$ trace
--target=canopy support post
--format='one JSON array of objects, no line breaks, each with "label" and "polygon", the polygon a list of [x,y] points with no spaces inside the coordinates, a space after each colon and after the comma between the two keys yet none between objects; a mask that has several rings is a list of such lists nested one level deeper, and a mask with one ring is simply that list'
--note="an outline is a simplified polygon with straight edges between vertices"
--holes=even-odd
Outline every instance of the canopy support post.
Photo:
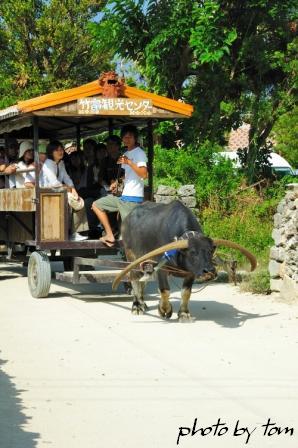
[{"label": "canopy support post", "polygon": [[114,119],[110,118],[108,120],[108,128],[109,136],[112,136],[113,134],[113,120]]},{"label": "canopy support post", "polygon": [[148,154],[148,176],[149,196],[149,200],[153,200],[153,164],[154,156],[153,135],[153,124],[152,120],[148,120],[147,125],[147,134]]},{"label": "canopy support post", "polygon": [[82,148],[80,148],[81,132],[80,125],[79,122],[76,126],[76,141],[77,149],[78,151]]},{"label": "canopy support post", "polygon": [[38,147],[39,137],[39,128],[38,130],[39,122],[39,118],[35,114],[32,118],[33,134],[34,161],[35,163],[35,203],[36,207],[35,218],[35,234],[36,242],[39,243],[41,239],[41,230],[40,223],[41,225],[40,200],[40,192],[39,177],[40,167]]}]

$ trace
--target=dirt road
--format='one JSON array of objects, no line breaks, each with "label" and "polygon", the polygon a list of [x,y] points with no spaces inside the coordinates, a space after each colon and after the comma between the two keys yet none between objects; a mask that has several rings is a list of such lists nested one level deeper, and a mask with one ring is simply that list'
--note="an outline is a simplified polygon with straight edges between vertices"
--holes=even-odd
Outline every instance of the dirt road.
[{"label": "dirt road", "polygon": [[[148,297],[149,312],[145,316],[135,317],[130,314],[131,300],[122,293],[112,294],[109,286],[91,286],[72,289],[53,284],[49,299],[32,299],[29,293],[24,271],[14,266],[0,265],[0,448],[38,448],[46,446],[56,448],[171,448],[176,446],[210,448],[258,447],[294,448],[298,446],[298,304],[281,303],[276,297],[242,294],[237,287],[223,284],[215,284],[193,294],[191,310],[196,320],[190,324],[178,324],[176,314],[170,322],[163,322],[157,315],[157,296],[153,293]],[[172,301],[176,312],[179,304],[179,292],[177,286],[172,293]]]}]

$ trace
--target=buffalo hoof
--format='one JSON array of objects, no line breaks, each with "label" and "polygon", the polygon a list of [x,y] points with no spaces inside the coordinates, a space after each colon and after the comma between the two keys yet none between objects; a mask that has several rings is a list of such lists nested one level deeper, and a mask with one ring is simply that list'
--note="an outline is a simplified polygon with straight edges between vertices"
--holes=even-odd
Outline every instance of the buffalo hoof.
[{"label": "buffalo hoof", "polygon": [[143,314],[147,311],[148,307],[145,302],[142,302],[134,301],[132,305],[132,311],[131,309],[132,314],[137,315],[141,315]]},{"label": "buffalo hoof", "polygon": [[195,319],[191,316],[189,312],[178,312],[178,319],[180,323],[189,323],[194,322]]},{"label": "buffalo hoof", "polygon": [[160,306],[160,303],[158,306],[158,312],[160,316],[161,317],[166,319],[170,319],[172,315],[173,311],[172,306],[169,302],[169,308],[166,310]]}]

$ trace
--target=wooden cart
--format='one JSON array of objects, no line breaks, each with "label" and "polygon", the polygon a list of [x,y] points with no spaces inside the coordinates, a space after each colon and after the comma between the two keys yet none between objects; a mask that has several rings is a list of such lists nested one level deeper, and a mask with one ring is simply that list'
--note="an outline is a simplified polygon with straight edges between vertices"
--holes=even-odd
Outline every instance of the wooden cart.
[{"label": "wooden cart", "polygon": [[[153,180],[152,172],[153,162],[153,125],[160,120],[178,119],[190,117],[193,111],[192,106],[131,87],[127,86],[115,77],[100,77],[100,82],[95,81],[79,87],[46,95],[21,102],[16,105],[0,111],[0,138],[5,139],[6,145],[12,139],[24,140],[32,139],[34,144],[36,188],[0,189],[0,240],[2,244],[2,259],[28,263],[28,282],[30,291],[33,297],[40,298],[48,296],[51,283],[51,261],[63,261],[65,272],[56,272],[56,279],[73,283],[111,282],[125,263],[121,254],[121,248],[108,248],[98,240],[88,240],[80,242],[70,241],[68,237],[69,217],[66,192],[39,188],[38,147],[39,139],[76,139],[78,148],[82,137],[95,135],[105,130],[112,134],[113,130],[129,123],[142,127],[147,126],[147,140],[149,180],[148,185],[148,197],[152,200]],[[109,254],[114,255],[119,253],[119,260],[108,260],[100,256]],[[100,266],[105,267],[103,271],[93,270]],[[87,266],[92,269],[88,271],[81,269]]]}]

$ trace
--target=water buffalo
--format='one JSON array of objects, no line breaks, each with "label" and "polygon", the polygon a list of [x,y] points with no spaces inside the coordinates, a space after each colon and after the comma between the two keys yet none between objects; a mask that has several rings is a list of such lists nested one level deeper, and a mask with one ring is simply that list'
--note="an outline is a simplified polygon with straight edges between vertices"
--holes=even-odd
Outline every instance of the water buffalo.
[{"label": "water buffalo", "polygon": [[134,298],[132,308],[133,314],[143,314],[147,308],[144,299],[145,282],[140,280],[140,272],[132,269],[142,266],[142,262],[149,259],[154,260],[157,264],[156,270],[160,294],[160,300],[158,308],[160,316],[169,319],[172,314],[172,306],[169,300],[170,294],[167,269],[171,271],[171,275],[184,277],[181,295],[181,303],[178,315],[180,321],[186,321],[191,319],[188,305],[194,280],[198,277],[204,277],[214,278],[216,274],[213,258],[214,251],[217,245],[224,245],[238,249],[249,258],[253,270],[257,264],[253,255],[237,244],[224,240],[213,240],[205,236],[197,219],[191,211],[179,201],[174,201],[169,204],[163,204],[148,202],[138,206],[128,215],[122,224],[121,232],[125,251],[128,260],[132,262],[114,281],[113,288],[117,287],[122,277],[129,272],[132,284]]}]

